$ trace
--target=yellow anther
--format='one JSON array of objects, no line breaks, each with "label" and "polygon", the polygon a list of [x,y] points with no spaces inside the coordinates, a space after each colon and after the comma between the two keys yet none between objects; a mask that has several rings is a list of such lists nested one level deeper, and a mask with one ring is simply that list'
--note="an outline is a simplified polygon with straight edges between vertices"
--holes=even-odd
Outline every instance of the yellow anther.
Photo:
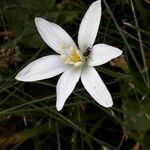
[{"label": "yellow anther", "polygon": [[76,63],[80,61],[81,61],[81,57],[79,52],[78,52],[75,48],[71,49],[70,60],[70,61]]},{"label": "yellow anther", "polygon": [[60,56],[64,59],[64,63],[67,64],[75,64],[73,65],[78,66],[83,63],[83,57],[79,50],[73,47],[68,48],[64,49],[64,51],[62,55]]}]

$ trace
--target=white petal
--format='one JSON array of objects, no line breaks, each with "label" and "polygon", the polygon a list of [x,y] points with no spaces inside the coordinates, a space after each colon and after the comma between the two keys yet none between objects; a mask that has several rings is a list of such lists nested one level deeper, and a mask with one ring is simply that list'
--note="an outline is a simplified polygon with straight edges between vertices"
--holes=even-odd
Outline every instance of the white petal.
[{"label": "white petal", "polygon": [[62,74],[57,84],[57,90],[56,88],[57,92],[56,90],[57,94],[57,98],[56,107],[59,112],[63,107],[66,100],[72,92],[76,85],[81,75],[82,70],[81,66],[77,66],[79,67],[73,67]]},{"label": "white petal", "polygon": [[53,77],[65,71],[65,70],[70,68],[71,67],[65,64],[64,63],[62,59],[59,55],[49,55],[51,56],[46,56],[36,60],[27,65],[26,67],[19,72],[15,78],[16,79],[22,81],[28,82],[32,81],[36,81]]},{"label": "white petal", "polygon": [[113,59],[121,55],[122,53],[123,52],[119,49],[115,47],[105,44],[96,44],[98,45],[94,45],[89,56],[88,62],[90,66],[95,66],[104,64]]},{"label": "white petal", "polygon": [[35,19],[35,23],[38,30],[41,36],[47,45],[49,46],[58,53],[61,54],[62,52],[62,47],[72,47],[77,48],[76,45],[73,40],[66,31],[61,28],[61,27],[54,23],[49,22],[39,17],[36,17]]},{"label": "white petal", "polygon": [[78,42],[80,50],[82,50],[84,52],[88,47],[92,47],[93,44],[95,40],[98,30],[100,22],[101,16],[101,0],[98,0],[91,4],[91,5],[87,11],[81,22],[78,35]]},{"label": "white petal", "polygon": [[101,105],[105,107],[111,107],[113,105],[112,98],[107,88],[102,80],[95,69],[92,67],[90,67],[86,66],[88,67],[84,68],[81,76],[81,80],[85,88],[93,98],[96,101]]}]

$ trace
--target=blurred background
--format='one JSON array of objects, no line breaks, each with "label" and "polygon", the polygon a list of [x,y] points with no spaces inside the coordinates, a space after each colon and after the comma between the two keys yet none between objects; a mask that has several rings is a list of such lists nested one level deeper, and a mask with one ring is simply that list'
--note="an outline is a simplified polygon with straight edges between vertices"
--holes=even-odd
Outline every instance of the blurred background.
[{"label": "blurred background", "polygon": [[76,42],[79,26],[82,18],[90,5],[94,1],[90,0],[0,0],[0,150],[85,150],[150,150],[150,48],[150,0],[102,0],[102,17],[96,43],[106,43],[119,48],[123,51],[123,55],[118,58],[111,61],[106,64],[96,68],[111,93],[114,102],[114,106],[108,109],[104,108],[97,104],[85,90],[80,81],[78,84],[71,96],[70,96],[61,112],[57,112],[55,107],[56,99],[56,86],[59,76],[51,79],[29,83],[19,82],[14,79],[15,75],[25,66],[32,61],[43,56],[54,54],[54,51],[45,44],[38,33],[34,23],[34,17],[41,17],[58,24],[66,30],[73,38]]}]

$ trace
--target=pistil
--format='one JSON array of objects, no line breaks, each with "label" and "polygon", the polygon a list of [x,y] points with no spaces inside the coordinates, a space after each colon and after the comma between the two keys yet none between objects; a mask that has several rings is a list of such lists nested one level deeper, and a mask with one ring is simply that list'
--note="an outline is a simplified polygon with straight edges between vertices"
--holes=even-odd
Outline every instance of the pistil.
[{"label": "pistil", "polygon": [[84,57],[81,52],[77,49],[73,47],[67,48],[63,47],[63,54],[61,54],[61,56],[64,60],[64,63],[67,64],[73,64],[74,66],[78,66],[84,62]]}]

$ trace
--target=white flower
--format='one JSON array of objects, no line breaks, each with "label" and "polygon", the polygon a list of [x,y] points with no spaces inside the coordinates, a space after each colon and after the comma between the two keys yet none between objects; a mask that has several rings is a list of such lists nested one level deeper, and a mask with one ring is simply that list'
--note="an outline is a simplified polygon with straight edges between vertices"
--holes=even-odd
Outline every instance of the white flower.
[{"label": "white flower", "polygon": [[58,55],[51,55],[43,57],[34,61],[29,64],[22,70],[17,74],[16,79],[22,81],[30,82],[31,81],[36,81],[53,77],[63,72],[57,84],[56,93],[57,91],[57,98],[56,107],[59,112],[62,109],[66,100],[72,92],[80,78],[85,88],[93,98],[96,101],[101,105],[105,107],[110,107],[113,105],[112,98],[108,90],[97,72],[93,66],[101,65],[122,54],[122,51],[112,46],[105,44],[97,44],[93,46],[98,30],[100,22],[101,16],[101,0],[98,0],[91,4],[91,5],[84,16],[80,25],[78,36],[78,47],[74,42],[72,38],[59,26],[54,23],[45,20],[39,17],[35,18],[35,23],[38,30],[42,38],[48,46],[50,46]]}]

